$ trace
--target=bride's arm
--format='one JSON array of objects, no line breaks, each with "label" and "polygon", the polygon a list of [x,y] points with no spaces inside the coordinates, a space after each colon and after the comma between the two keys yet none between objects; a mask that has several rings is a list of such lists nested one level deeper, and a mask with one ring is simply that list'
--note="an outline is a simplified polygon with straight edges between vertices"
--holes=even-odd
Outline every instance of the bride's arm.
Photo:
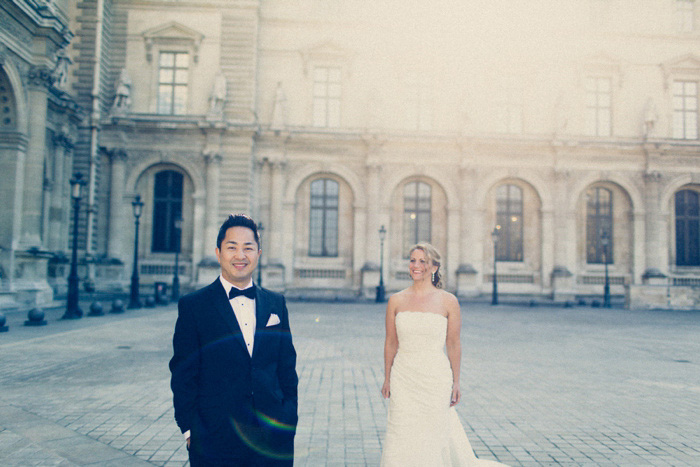
[{"label": "bride's arm", "polygon": [[455,296],[450,294],[445,298],[448,319],[446,345],[447,354],[453,374],[453,386],[450,406],[454,406],[460,401],[461,393],[459,383],[460,374],[461,352],[460,332],[461,328],[461,314],[459,304]]},{"label": "bride's arm", "polygon": [[388,302],[386,312],[386,333],[384,351],[385,379],[381,391],[384,398],[388,398],[390,395],[390,385],[389,383],[391,367],[398,348],[398,339],[395,324],[395,318],[396,300],[395,296],[391,296]]}]

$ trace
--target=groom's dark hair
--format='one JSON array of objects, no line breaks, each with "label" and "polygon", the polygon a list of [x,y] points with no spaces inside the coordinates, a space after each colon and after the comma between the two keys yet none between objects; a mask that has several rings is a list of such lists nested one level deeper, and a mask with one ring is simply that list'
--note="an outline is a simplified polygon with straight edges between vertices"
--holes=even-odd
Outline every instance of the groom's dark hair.
[{"label": "groom's dark hair", "polygon": [[221,226],[217,238],[217,247],[219,250],[228,229],[234,227],[242,227],[249,228],[253,233],[255,241],[260,249],[260,244],[257,225],[252,218],[244,214],[237,214],[235,215],[231,214]]}]

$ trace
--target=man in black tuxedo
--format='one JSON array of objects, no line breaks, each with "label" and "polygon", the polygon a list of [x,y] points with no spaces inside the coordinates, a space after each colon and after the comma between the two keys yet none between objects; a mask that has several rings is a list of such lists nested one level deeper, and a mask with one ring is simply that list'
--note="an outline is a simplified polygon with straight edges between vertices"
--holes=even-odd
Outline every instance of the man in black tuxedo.
[{"label": "man in black tuxedo", "polygon": [[221,275],[211,284],[180,299],[173,340],[174,354],[170,362],[171,378],[176,422],[185,436],[192,466],[292,466],[294,437],[297,421],[297,391],[296,354],[292,341],[284,296],[254,285],[252,280],[261,252],[256,223],[245,215],[231,215],[221,226],[217,240],[216,254],[221,267]]}]

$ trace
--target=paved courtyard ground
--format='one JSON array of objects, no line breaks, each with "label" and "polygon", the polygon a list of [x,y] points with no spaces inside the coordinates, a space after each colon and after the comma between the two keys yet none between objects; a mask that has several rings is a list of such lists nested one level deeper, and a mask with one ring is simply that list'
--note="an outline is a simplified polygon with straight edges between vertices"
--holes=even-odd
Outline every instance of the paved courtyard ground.
[{"label": "paved courtyard ground", "polygon": [[[553,465],[700,466],[700,312],[636,311],[614,309],[534,307],[464,303],[463,311],[461,384],[464,398],[457,408],[477,456],[517,466]],[[176,314],[175,305],[71,321],[59,321],[60,310],[48,315],[48,326],[33,328],[21,326],[27,316],[8,315],[9,332],[0,334],[0,466],[140,465],[179,466],[186,464],[186,453],[181,435],[173,420],[167,363],[171,355],[171,337]],[[372,303],[317,303],[293,302],[289,304],[300,378],[300,421],[296,442],[296,466],[378,465],[386,422],[386,403],[379,394],[383,376],[383,306]]]}]

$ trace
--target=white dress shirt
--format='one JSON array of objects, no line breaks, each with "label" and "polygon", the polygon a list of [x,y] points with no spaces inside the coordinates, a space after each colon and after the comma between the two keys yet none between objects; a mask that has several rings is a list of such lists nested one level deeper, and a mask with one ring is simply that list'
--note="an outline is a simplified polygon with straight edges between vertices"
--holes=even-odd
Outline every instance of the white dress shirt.
[{"label": "white dress shirt", "polygon": [[[248,353],[252,356],[254,341],[254,337],[256,322],[256,304],[254,299],[250,299],[240,294],[229,301],[242,332]],[[220,280],[228,297],[231,288],[235,287],[220,275]],[[249,284],[241,290],[252,287],[253,283],[252,278]]]}]

